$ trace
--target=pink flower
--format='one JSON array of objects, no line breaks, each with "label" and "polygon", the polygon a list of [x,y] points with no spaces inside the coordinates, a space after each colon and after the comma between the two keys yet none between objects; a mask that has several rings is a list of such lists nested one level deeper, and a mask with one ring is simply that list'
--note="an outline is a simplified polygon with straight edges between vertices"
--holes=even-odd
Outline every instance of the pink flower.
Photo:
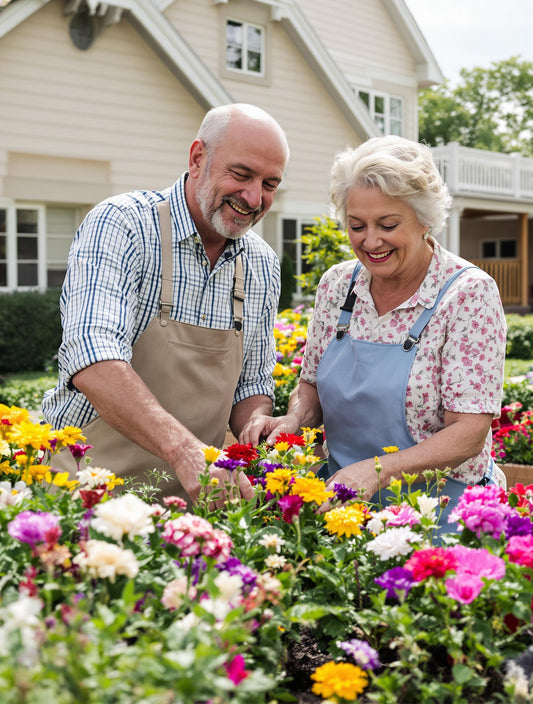
[{"label": "pink flower", "polygon": [[498,487],[491,485],[483,487],[476,485],[467,489],[461,497],[458,504],[451,513],[448,520],[449,523],[456,521],[463,523],[464,527],[475,533],[478,538],[483,534],[487,534],[497,539],[505,530],[508,518],[513,513],[513,509],[507,504],[506,492]]},{"label": "pink flower", "polygon": [[503,559],[491,553],[485,548],[474,549],[458,545],[450,548],[457,560],[457,566],[456,570],[458,575],[470,574],[489,579],[500,580],[505,574],[505,563]]},{"label": "pink flower", "polygon": [[292,523],[293,519],[298,516],[301,508],[304,502],[302,497],[298,495],[287,495],[278,500],[278,504],[282,511],[282,517],[285,522]]},{"label": "pink flower", "polygon": [[225,663],[225,668],[227,672],[228,678],[236,685],[248,677],[249,673],[245,668],[245,662],[243,657],[241,654],[237,654],[230,662]]},{"label": "pink flower", "polygon": [[167,496],[162,499],[166,506],[171,506],[175,507],[179,510],[184,510],[187,508],[187,504],[186,500],[178,496]]},{"label": "pink flower", "polygon": [[401,505],[394,505],[387,507],[384,511],[380,512],[380,517],[381,517],[387,520],[387,526],[412,526],[420,523],[420,516],[412,507],[404,503]]},{"label": "pink flower", "polygon": [[52,544],[56,542],[61,532],[59,525],[59,517],[53,514],[45,512],[33,512],[28,510],[20,513],[8,524],[7,528],[10,536],[22,542],[29,544],[33,549],[38,543],[45,542]]},{"label": "pink flower", "polygon": [[93,448],[93,445],[77,444],[68,445],[68,449],[69,449],[73,457],[78,460],[84,457],[88,450]]},{"label": "pink flower", "polygon": [[462,573],[461,575],[447,579],[445,585],[448,596],[462,603],[467,604],[471,603],[479,594],[483,586],[482,580],[477,576],[473,574]]},{"label": "pink flower", "polygon": [[162,536],[164,541],[174,545],[180,549],[182,556],[187,557],[201,555],[214,558],[216,562],[225,561],[230,555],[232,544],[231,538],[223,531],[214,528],[207,520],[189,513],[185,513],[177,518],[169,521],[165,524]]},{"label": "pink flower", "polygon": [[533,569],[533,535],[529,534],[530,535],[520,536],[516,535],[511,537],[506,548],[506,553],[508,554],[511,561]]}]

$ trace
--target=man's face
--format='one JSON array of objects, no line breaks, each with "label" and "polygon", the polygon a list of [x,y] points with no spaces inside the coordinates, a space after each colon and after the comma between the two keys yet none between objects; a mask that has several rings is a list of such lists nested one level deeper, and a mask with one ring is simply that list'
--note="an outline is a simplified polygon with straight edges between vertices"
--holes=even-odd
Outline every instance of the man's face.
[{"label": "man's face", "polygon": [[202,154],[190,171],[195,179],[195,199],[203,221],[197,224],[201,235],[203,229],[226,238],[239,239],[269,211],[282,177],[286,159],[285,149],[279,135],[272,128],[261,123],[255,124],[247,121],[239,125],[239,119],[235,118],[228,127],[224,136],[220,142],[208,148],[200,141],[197,148]]}]

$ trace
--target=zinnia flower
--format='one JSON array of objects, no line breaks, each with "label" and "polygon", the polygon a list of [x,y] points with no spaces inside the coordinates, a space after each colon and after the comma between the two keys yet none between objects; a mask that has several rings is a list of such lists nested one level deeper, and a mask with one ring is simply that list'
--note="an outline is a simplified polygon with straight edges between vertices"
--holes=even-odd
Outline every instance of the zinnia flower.
[{"label": "zinnia flower", "polygon": [[293,481],[296,473],[293,469],[283,468],[276,469],[266,475],[266,489],[272,494],[285,494]]},{"label": "zinnia flower", "polygon": [[225,448],[224,453],[228,458],[236,460],[243,460],[246,465],[250,464],[253,460],[257,459],[258,455],[257,450],[253,447],[251,443],[241,444],[236,443]]},{"label": "zinnia flower", "polygon": [[312,688],[313,693],[320,695],[324,698],[337,697],[350,701],[356,699],[357,695],[362,693],[368,684],[368,675],[359,667],[349,663],[341,663],[329,662],[317,668],[310,678],[316,681]]},{"label": "zinnia flower", "polygon": [[361,527],[364,523],[366,516],[366,510],[364,505],[360,504],[354,504],[347,506],[341,506],[326,512],[324,516],[328,532],[336,535],[340,537],[344,535],[348,537],[355,535],[361,535]]},{"label": "zinnia flower", "polygon": [[311,471],[307,476],[303,477],[296,476],[291,487],[291,494],[300,496],[305,503],[309,503],[314,502],[320,505],[335,495],[335,492],[327,490],[324,481],[320,479]]},{"label": "zinnia flower", "polygon": [[117,575],[123,575],[129,578],[133,578],[137,576],[139,569],[139,564],[132,550],[122,548],[106,541],[96,540],[88,540],[84,545],[84,550],[74,557],[73,562],[86,571],[93,577],[100,578],[108,578],[111,582],[115,581]]},{"label": "zinnia flower", "polygon": [[414,580],[418,582],[430,577],[442,578],[449,570],[455,570],[457,565],[457,559],[452,550],[446,548],[437,547],[416,551],[405,564],[405,568],[410,570],[413,574]]},{"label": "zinnia flower", "polygon": [[287,433],[280,433],[275,439],[275,446],[279,443],[287,443],[289,447],[296,446],[302,447],[306,445],[306,442],[303,436]]}]

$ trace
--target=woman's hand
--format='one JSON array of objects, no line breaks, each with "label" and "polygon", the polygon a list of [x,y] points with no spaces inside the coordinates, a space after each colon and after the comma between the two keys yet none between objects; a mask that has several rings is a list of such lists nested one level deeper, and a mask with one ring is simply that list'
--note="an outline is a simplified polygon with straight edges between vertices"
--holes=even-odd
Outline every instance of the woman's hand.
[{"label": "woman's hand", "polygon": [[[334,484],[338,483],[346,486],[359,492],[358,498],[366,501],[370,500],[379,489],[380,483],[375,467],[375,458],[370,458],[359,462],[351,464],[339,470],[328,480],[326,485],[328,490],[333,490]],[[385,488],[385,482],[382,478],[381,483],[381,489]],[[386,486],[390,482],[386,479]]]}]

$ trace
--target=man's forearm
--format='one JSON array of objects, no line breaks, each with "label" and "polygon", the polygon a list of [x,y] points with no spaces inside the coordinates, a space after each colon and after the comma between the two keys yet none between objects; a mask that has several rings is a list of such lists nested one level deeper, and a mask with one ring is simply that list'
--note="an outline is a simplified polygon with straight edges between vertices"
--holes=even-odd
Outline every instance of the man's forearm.
[{"label": "man's forearm", "polygon": [[268,416],[272,414],[273,407],[272,400],[267,395],[255,395],[247,398],[234,405],[230,417],[230,427],[234,436],[238,438],[244,426],[255,416],[267,415]]}]

